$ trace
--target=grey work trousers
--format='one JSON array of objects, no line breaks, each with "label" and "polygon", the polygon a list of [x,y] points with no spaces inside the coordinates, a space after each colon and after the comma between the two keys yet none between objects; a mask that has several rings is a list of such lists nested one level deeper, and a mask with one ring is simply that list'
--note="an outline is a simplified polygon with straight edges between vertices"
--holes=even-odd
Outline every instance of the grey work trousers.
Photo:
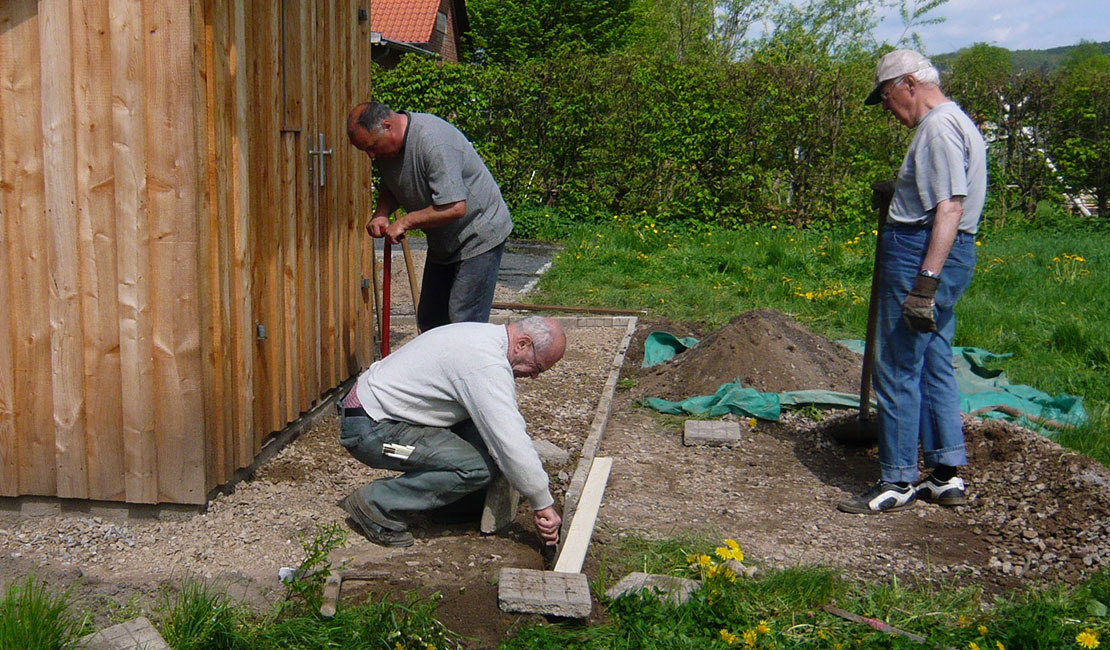
[{"label": "grey work trousers", "polygon": [[[346,409],[340,416],[340,442],[354,458],[371,467],[404,472],[399,476],[376,480],[358,489],[355,496],[363,512],[383,527],[398,531],[407,530],[407,516],[442,507],[488,485],[497,468],[472,421],[467,419],[450,429],[424,426],[389,420],[378,422],[354,409]],[[384,454],[383,445],[389,444],[413,448],[406,458],[402,459]]]}]

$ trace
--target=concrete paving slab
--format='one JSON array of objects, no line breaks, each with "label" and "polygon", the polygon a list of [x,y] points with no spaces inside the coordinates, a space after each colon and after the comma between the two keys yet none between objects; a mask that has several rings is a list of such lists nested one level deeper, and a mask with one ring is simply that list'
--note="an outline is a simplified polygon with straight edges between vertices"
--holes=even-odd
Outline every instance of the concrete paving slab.
[{"label": "concrete paving slab", "polygon": [[560,573],[521,568],[503,567],[500,572],[498,602],[504,612],[538,614],[568,618],[585,618],[589,616],[592,606],[587,577],[580,573]]},{"label": "concrete paving slab", "polygon": [[520,501],[520,493],[510,485],[504,474],[498,472],[487,488],[480,525],[480,531],[485,534],[495,533],[509,526],[515,517]]},{"label": "concrete paving slab", "polygon": [[606,592],[607,597],[615,599],[623,595],[641,592],[656,596],[662,600],[670,602],[677,606],[686,602],[692,593],[701,587],[700,581],[678,577],[638,572],[633,572],[623,578]]},{"label": "concrete paving slab", "polygon": [[86,650],[170,650],[170,647],[160,635],[147,618],[141,617],[136,619],[110,627],[88,636],[84,637],[77,642],[77,647]]},{"label": "concrete paving slab", "polygon": [[684,425],[683,444],[687,446],[717,446],[730,447],[739,445],[741,438],[741,428],[738,422],[719,420],[686,420]]}]

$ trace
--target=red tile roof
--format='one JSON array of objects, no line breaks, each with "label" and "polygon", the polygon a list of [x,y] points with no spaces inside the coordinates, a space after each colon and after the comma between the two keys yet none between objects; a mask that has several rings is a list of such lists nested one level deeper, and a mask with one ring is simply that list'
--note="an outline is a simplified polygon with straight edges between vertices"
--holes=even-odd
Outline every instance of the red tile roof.
[{"label": "red tile roof", "polygon": [[440,0],[371,0],[371,30],[378,32],[385,38],[393,41],[415,43],[428,43],[431,39],[436,20],[436,16],[440,6]]}]

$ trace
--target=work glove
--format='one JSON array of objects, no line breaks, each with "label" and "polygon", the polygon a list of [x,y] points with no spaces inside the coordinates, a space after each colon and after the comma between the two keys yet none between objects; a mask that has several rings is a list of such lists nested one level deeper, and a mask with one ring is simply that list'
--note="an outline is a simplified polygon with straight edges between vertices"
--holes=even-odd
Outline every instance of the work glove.
[{"label": "work glove", "polygon": [[939,285],[939,279],[918,274],[913,288],[903,303],[902,308],[903,319],[911,329],[922,333],[937,332],[935,316],[935,298]]}]

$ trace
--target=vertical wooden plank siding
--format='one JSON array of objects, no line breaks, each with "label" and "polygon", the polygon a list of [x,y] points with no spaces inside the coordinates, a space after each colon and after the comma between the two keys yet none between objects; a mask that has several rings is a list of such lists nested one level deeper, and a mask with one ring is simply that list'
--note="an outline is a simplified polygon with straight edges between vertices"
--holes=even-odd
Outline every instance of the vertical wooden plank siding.
[{"label": "vertical wooden plank siding", "polygon": [[284,408],[282,415],[283,423],[294,420],[303,409],[301,399],[301,384],[299,372],[299,338],[303,335],[298,328],[300,305],[297,293],[297,225],[300,217],[298,198],[297,169],[302,158],[297,153],[298,133],[282,132],[281,137],[282,150],[281,181],[281,210],[283,261],[281,272],[281,286],[284,311],[278,315],[284,322],[282,343],[284,360],[282,377]]},{"label": "vertical wooden plank siding", "polygon": [[[368,159],[358,151],[348,145],[344,138],[345,165],[344,184],[351,188],[351,217],[353,224],[352,267],[355,271],[352,291],[355,301],[351,324],[351,328],[354,333],[355,354],[350,372],[354,374],[373,363],[373,343],[372,334],[374,325],[369,292],[360,289],[361,279],[370,275],[369,252],[370,238],[364,228],[369,219],[371,195],[369,189],[370,172]],[[368,100],[371,96],[370,26],[369,21],[359,22],[353,23],[352,46],[348,61],[352,71],[348,92],[348,110],[358,103]],[[351,0],[350,13],[356,15],[361,4],[360,0]]]},{"label": "vertical wooden plank siding", "polygon": [[147,198],[145,112],[146,87],[144,74],[143,3],[139,0],[111,0],[109,5],[112,40],[113,160],[116,212],[121,371],[123,389],[122,412],[125,459],[125,486],[127,502],[153,503],[158,501],[158,459],[156,455],[154,370],[150,292],[150,236]]},{"label": "vertical wooden plank siding", "polygon": [[85,499],[88,493],[84,418],[83,355],[77,260],[77,236],[73,56],[68,0],[40,0],[40,18],[42,107],[42,128],[46,221],[48,232],[47,263],[51,280],[48,284],[55,457],[57,473],[57,496]]},{"label": "vertical wooden plank siding", "polygon": [[231,162],[230,189],[232,209],[230,214],[232,247],[230,272],[232,321],[233,365],[236,380],[237,406],[236,421],[237,467],[245,467],[255,456],[254,413],[255,387],[254,378],[254,311],[250,301],[252,294],[251,259],[253,254],[252,237],[250,229],[250,136],[248,128],[248,108],[249,100],[246,40],[245,0],[235,0],[229,3],[231,29],[228,40],[229,52],[228,56],[231,109]]},{"label": "vertical wooden plank siding", "polygon": [[205,499],[203,413],[198,302],[197,198],[194,140],[192,39],[189,4],[181,2],[148,3],[144,18],[147,87],[146,118],[148,194],[151,239],[149,284],[152,312],[155,394],[155,428],[159,461],[158,486],[160,500],[178,503],[203,503]]},{"label": "vertical wooden plank siding", "polygon": [[226,35],[226,12],[215,10],[214,0],[194,1],[193,32],[197,82],[196,101],[197,174],[201,208],[198,212],[198,239],[200,243],[198,294],[200,299],[203,394],[205,408],[206,472],[205,490],[212,490],[234,472],[231,427],[231,400],[226,398],[230,379],[227,351],[226,275],[222,271],[227,248],[221,225],[227,221],[220,216],[227,197],[222,198],[222,188],[226,187],[226,156],[217,155],[218,132],[224,135],[217,109],[217,89],[226,79],[217,63],[217,34]]},{"label": "vertical wooden plank siding", "polygon": [[307,410],[324,390],[321,377],[320,288],[321,262],[319,240],[319,212],[314,189],[307,165],[307,150],[317,122],[318,108],[315,94],[318,90],[316,58],[317,46],[316,0],[305,0],[299,3],[298,18],[301,29],[297,32],[301,37],[295,49],[301,59],[303,73],[298,87],[300,92],[303,126],[297,149],[302,163],[298,166],[298,180],[299,206],[301,217],[298,221],[298,238],[299,292],[302,297],[301,324],[302,339],[301,343],[305,401],[301,410]]},{"label": "vertical wooden plank siding", "polygon": [[253,230],[255,241],[253,266],[255,321],[266,328],[267,338],[256,340],[255,382],[256,386],[255,431],[256,444],[260,445],[264,436],[284,425],[282,402],[283,392],[284,313],[282,307],[281,276],[283,245],[280,200],[281,107],[280,50],[280,5],[269,3],[263,7],[256,5],[252,8],[251,21],[248,27],[249,61],[252,91],[251,132],[252,139],[251,162],[254,195],[251,203]]},{"label": "vertical wooden plank siding", "polygon": [[4,148],[11,161],[10,168],[4,170],[5,203],[10,257],[9,279],[12,304],[20,306],[11,313],[14,421],[18,437],[19,490],[21,494],[53,495],[56,490],[56,475],[52,400],[47,245],[49,238],[45,216],[42,138],[40,33],[37,3],[33,0],[0,2],[5,39],[3,92]]},{"label": "vertical wooden plank siding", "polygon": [[[14,401],[12,339],[11,317],[14,310],[6,309],[0,315],[0,496],[15,496],[19,494],[19,465],[18,448],[19,442],[14,417],[15,405]],[[10,40],[0,41],[0,305],[11,305],[9,243],[7,228],[7,216],[14,198],[13,187],[10,180],[14,175],[15,165],[9,154],[7,134],[11,133],[8,122],[13,119],[8,114],[9,102],[5,101],[12,78],[11,70],[14,63],[14,52]],[[0,32],[6,32],[12,29],[11,6],[0,4]]]},{"label": "vertical wooden plank siding", "polygon": [[[368,161],[347,145],[344,118],[352,105],[369,97],[369,25],[356,19],[367,0],[288,0],[262,4],[239,0],[1,0],[0,5],[0,306],[0,373],[0,496],[38,495],[138,503],[197,503],[255,459],[266,436],[284,427],[373,359],[373,315],[360,279],[369,276],[369,239],[363,229],[370,201]],[[319,188],[308,166],[308,151],[321,143],[334,152],[313,162],[326,167],[327,184]],[[256,340],[256,324],[265,325],[267,338]]]},{"label": "vertical wooden plank siding", "polygon": [[121,500],[124,496],[122,477],[124,473],[120,366],[114,210],[114,181],[112,163],[111,60],[108,0],[89,0],[71,4],[72,16],[76,174],[77,239],[81,289],[81,309],[84,334],[84,362],[85,420],[89,498],[104,500]]}]

